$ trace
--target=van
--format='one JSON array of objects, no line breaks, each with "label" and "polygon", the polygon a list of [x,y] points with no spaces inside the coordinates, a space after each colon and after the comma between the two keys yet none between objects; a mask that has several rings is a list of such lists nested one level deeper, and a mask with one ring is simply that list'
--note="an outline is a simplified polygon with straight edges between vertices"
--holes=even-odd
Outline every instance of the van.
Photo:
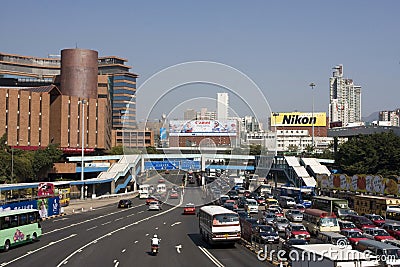
[{"label": "van", "polygon": [[279,199],[279,205],[283,208],[292,208],[296,206],[296,202],[295,202],[294,198],[286,196],[281,196]]},{"label": "van", "polygon": [[244,204],[245,211],[246,209],[249,214],[254,213],[258,213],[259,210],[257,201],[253,199],[246,199],[245,206]]},{"label": "van", "polygon": [[346,248],[343,246],[349,246],[350,250],[351,249],[351,245],[346,236],[343,235],[335,232],[319,232],[318,237],[318,238],[326,244],[330,244],[337,245],[343,248]]}]

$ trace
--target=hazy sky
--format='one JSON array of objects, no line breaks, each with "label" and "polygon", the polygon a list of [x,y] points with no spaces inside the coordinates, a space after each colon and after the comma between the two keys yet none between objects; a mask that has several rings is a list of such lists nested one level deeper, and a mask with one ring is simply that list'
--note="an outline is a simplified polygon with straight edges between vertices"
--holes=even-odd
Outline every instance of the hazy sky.
[{"label": "hazy sky", "polygon": [[[2,1],[0,12],[1,35],[0,42],[0,51],[4,52],[30,56],[45,57],[49,54],[60,54],[61,49],[77,47],[98,50],[100,56],[119,56],[127,59],[134,72],[140,75],[138,87],[154,74],[170,66],[189,61],[212,61],[228,65],[247,75],[261,89],[272,111],[297,111],[312,112],[312,92],[309,86],[310,82],[315,82],[314,97],[315,111],[328,111],[329,97],[329,78],[332,74],[332,67],[338,64],[344,64],[344,77],[354,79],[355,84],[362,86],[362,115],[367,116],[378,110],[392,110],[399,107],[400,90],[400,1],[341,0],[333,1],[203,1],[56,1],[14,1]],[[190,104],[191,98],[202,97],[216,98],[215,93],[210,86],[192,85],[185,90],[185,85],[176,91],[176,96],[161,100],[158,109],[169,113],[178,106],[174,101],[178,101],[183,110],[188,107],[199,109],[201,104]],[[252,94],[242,87],[241,93],[251,99]],[[239,114],[241,109],[235,108]],[[204,95],[195,95],[200,92]]]}]

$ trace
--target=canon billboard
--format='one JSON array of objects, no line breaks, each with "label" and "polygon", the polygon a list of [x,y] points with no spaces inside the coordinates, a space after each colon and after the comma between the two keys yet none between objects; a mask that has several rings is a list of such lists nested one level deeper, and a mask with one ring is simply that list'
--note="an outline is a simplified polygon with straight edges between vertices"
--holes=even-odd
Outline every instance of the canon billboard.
[{"label": "canon billboard", "polygon": [[215,120],[196,120],[186,121],[178,120],[174,120],[169,122],[169,135],[172,136],[236,136],[237,132],[237,122],[234,120],[225,120],[221,121]]}]

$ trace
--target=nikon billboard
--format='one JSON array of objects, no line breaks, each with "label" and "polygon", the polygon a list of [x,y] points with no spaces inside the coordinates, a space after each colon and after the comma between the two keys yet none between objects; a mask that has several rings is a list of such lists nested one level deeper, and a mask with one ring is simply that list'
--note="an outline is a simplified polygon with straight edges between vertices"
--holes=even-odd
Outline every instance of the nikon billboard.
[{"label": "nikon billboard", "polygon": [[295,112],[291,112],[289,113],[271,113],[271,126],[306,126],[308,127],[313,125],[317,127],[326,127],[326,112],[309,113]]}]

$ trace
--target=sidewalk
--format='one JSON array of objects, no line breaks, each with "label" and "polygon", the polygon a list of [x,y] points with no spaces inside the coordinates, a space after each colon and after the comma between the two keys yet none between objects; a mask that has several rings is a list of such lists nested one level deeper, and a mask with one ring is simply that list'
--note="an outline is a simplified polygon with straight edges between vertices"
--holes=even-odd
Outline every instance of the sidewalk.
[{"label": "sidewalk", "polygon": [[88,211],[93,210],[97,208],[111,204],[115,204],[115,206],[117,206],[120,199],[130,198],[130,199],[134,198],[139,194],[136,192],[130,192],[132,193],[119,194],[93,199],[79,200],[81,199],[71,200],[69,205],[65,207],[62,207],[62,212],[61,212],[63,215],[76,213]]}]

